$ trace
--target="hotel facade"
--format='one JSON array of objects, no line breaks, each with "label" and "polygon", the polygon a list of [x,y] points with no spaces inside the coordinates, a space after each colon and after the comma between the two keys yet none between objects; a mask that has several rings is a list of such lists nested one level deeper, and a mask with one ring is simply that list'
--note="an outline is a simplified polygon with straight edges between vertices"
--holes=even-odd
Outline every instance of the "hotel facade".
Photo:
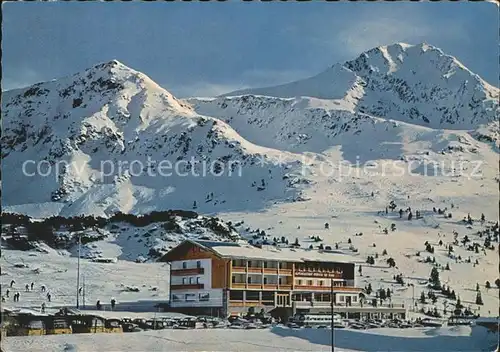
[{"label": "hotel facade", "polygon": [[344,254],[328,251],[307,250],[288,248],[259,248],[245,244],[226,242],[196,241],[186,240],[167,253],[161,260],[170,263],[170,309],[193,314],[207,314],[223,316],[245,313],[252,306],[257,312],[263,309],[267,312],[278,309],[294,313],[301,310],[309,311],[313,308],[330,308],[333,297],[333,306],[349,308],[359,306],[361,289],[356,286],[354,258]]}]

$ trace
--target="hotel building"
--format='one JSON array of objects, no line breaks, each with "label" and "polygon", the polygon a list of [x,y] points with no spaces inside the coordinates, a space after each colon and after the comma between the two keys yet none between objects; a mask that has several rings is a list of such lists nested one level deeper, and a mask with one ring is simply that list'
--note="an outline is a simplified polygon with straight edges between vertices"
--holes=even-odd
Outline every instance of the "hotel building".
[{"label": "hotel building", "polygon": [[167,253],[161,260],[170,263],[170,309],[193,314],[209,314],[222,316],[247,312],[250,307],[254,307],[257,312],[261,310],[270,311],[277,309],[293,312],[314,307],[330,307],[333,293],[333,304],[339,307],[358,307],[361,288],[356,287],[354,257],[336,252],[287,248],[268,247],[260,248],[240,243],[186,240]]}]

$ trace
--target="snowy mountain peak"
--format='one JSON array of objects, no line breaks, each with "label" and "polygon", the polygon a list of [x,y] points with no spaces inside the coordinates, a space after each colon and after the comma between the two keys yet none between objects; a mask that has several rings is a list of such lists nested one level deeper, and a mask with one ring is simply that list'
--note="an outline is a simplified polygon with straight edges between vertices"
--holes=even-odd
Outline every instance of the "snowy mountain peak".
[{"label": "snowy mountain peak", "polygon": [[339,106],[346,107],[352,111],[368,114],[379,117],[393,119],[434,128],[472,129],[481,124],[495,121],[499,108],[498,103],[499,89],[490,85],[468,69],[454,57],[446,54],[440,49],[426,43],[410,45],[403,42],[390,45],[377,47],[360,54],[356,59],[332,66],[316,76],[285,84],[263,88],[247,89],[226,94],[223,96],[257,95],[285,98],[291,98],[302,96],[336,101]]}]

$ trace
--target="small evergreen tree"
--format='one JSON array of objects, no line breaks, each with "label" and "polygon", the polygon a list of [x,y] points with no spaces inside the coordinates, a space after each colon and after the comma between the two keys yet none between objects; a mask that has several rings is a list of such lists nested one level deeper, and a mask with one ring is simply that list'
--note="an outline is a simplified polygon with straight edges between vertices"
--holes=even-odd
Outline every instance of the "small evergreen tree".
[{"label": "small evergreen tree", "polygon": [[479,291],[480,289],[479,285],[480,284],[476,283],[476,291]]},{"label": "small evergreen tree", "polygon": [[385,300],[386,298],[386,291],[384,289],[380,289],[379,292],[379,297],[381,300]]},{"label": "small evergreen tree", "polygon": [[486,281],[485,286],[488,290],[489,289],[491,288],[491,285],[489,281]]},{"label": "small evergreen tree", "polygon": [[449,272],[450,268],[449,263],[447,263],[445,269],[446,270],[448,270]]},{"label": "small evergreen tree", "polygon": [[421,292],[420,301],[423,305],[424,304],[426,303],[426,298],[424,293],[423,291]]},{"label": "small evergreen tree", "polygon": [[479,291],[478,290],[476,297],[476,304],[479,305],[483,305],[483,301],[481,296],[481,292]]},{"label": "small evergreen tree", "polygon": [[395,261],[392,257],[388,259],[386,260],[388,261],[386,261],[390,268],[391,267],[395,267],[396,265]]},{"label": "small evergreen tree", "polygon": [[384,249],[382,253],[383,257],[384,256],[388,254],[386,249]]},{"label": "small evergreen tree", "polygon": [[440,289],[441,287],[439,275],[439,273],[436,267],[433,267],[431,271],[429,282],[430,282],[432,288],[436,289]]}]

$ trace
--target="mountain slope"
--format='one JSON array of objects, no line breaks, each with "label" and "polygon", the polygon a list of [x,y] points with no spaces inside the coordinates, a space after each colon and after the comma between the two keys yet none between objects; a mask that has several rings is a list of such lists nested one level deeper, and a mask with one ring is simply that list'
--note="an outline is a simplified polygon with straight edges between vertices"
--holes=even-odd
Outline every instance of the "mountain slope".
[{"label": "mountain slope", "polygon": [[434,128],[471,129],[480,124],[495,121],[499,110],[498,105],[499,90],[486,82],[463,66],[456,58],[445,54],[438,48],[426,44],[412,45],[398,43],[393,45],[377,47],[360,55],[357,59],[336,65],[311,78],[273,87],[249,89],[228,93],[223,96],[254,95],[262,95],[286,98],[301,96],[338,100],[355,111]]},{"label": "mountain slope", "polygon": [[4,173],[5,190],[3,196],[3,205],[35,204],[53,202],[54,213],[62,215],[92,214],[106,216],[118,211],[141,213],[172,208],[198,208],[206,211],[246,207],[242,197],[252,201],[253,206],[261,207],[271,200],[293,199],[296,193],[283,178],[288,171],[279,163],[278,152],[251,144],[243,139],[228,125],[216,118],[201,116],[142,74],[112,60],[70,77],[35,85],[26,89],[6,92],[2,101],[4,128],[2,138],[2,151],[3,165],[9,172]]}]

